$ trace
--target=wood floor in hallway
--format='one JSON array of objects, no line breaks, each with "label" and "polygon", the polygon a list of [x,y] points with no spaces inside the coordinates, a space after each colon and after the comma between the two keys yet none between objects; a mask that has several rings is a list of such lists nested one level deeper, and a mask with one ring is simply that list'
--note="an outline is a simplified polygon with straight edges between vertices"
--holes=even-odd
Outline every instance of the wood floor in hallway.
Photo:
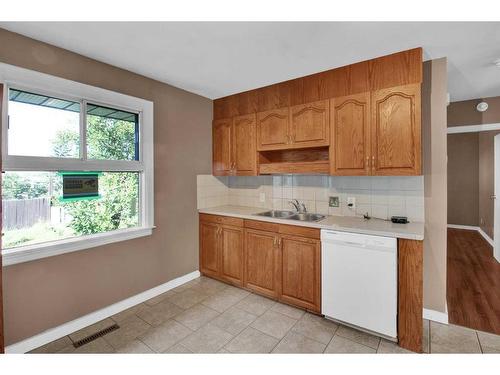
[{"label": "wood floor in hallway", "polygon": [[449,321],[450,323],[496,334],[500,334],[500,265],[493,256],[493,249],[489,244],[476,230],[448,229],[447,264],[447,293]]}]

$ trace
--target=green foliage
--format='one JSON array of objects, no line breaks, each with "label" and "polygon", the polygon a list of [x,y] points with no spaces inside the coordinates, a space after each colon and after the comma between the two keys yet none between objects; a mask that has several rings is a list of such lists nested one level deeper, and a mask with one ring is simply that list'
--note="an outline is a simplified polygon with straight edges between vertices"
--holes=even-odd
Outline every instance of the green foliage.
[{"label": "green foliage", "polygon": [[35,174],[31,173],[28,175],[24,173],[10,172],[4,174],[2,184],[2,199],[29,199],[47,196],[50,176],[49,173],[40,172]]},{"label": "green foliage", "polygon": [[[105,173],[99,177],[99,189],[102,199],[68,202],[63,204],[67,213],[72,217],[70,225],[75,232],[80,235],[92,234],[134,226],[138,224],[137,200],[138,196],[138,173]],[[88,115],[87,120],[87,133],[88,157],[92,159],[121,160],[135,160],[135,123]],[[53,142],[54,152],[61,152],[60,156],[66,156],[78,141],[78,134],[71,135],[61,131]]]},{"label": "green foliage", "polygon": [[52,225],[49,223],[38,223],[30,227],[17,229],[6,230],[3,238],[2,239],[2,244],[4,248],[12,248],[21,245],[25,245],[56,240],[73,236],[74,234],[72,229],[62,225]]},{"label": "green foliage", "polygon": [[56,135],[56,139],[52,141],[53,149],[55,157],[70,157],[77,158],[79,155],[79,133],[68,129],[59,130]]}]

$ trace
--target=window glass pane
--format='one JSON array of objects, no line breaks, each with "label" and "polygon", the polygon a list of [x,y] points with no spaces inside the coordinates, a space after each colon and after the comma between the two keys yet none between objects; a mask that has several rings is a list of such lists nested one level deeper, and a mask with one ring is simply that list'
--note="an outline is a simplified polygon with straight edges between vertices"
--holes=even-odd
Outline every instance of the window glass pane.
[{"label": "window glass pane", "polygon": [[60,99],[13,89],[9,89],[9,95],[8,114],[9,118],[8,137],[8,155],[79,158],[79,144],[80,140],[79,129],[80,104],[77,102]]},{"label": "window glass pane", "polygon": [[84,235],[107,232],[120,229],[139,226],[139,172],[105,172],[99,178],[99,199],[63,202],[59,199],[62,195],[62,176],[54,172],[7,172],[3,175],[2,184],[2,223],[4,235],[2,241],[3,248],[8,248],[57,240]]},{"label": "window glass pane", "polygon": [[89,159],[114,160],[138,160],[138,132],[139,126],[137,114],[92,104],[88,104],[86,109],[87,113],[87,154]]}]

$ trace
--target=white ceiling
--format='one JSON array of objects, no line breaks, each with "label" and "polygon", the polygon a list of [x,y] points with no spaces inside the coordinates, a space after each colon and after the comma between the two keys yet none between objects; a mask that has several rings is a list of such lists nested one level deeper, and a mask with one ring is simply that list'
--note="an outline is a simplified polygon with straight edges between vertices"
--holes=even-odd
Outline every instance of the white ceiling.
[{"label": "white ceiling", "polygon": [[279,23],[275,22],[257,23],[244,22],[186,23],[161,22],[157,23],[138,23],[86,22],[82,23],[28,22],[0,22],[1,27],[158,80],[212,99],[333,68],[422,45],[425,60],[447,56],[448,60],[449,86],[452,101],[500,95],[500,69],[493,65],[494,60],[500,58],[500,22],[490,23],[462,22],[458,23],[421,23],[329,22],[325,23],[295,22]]}]

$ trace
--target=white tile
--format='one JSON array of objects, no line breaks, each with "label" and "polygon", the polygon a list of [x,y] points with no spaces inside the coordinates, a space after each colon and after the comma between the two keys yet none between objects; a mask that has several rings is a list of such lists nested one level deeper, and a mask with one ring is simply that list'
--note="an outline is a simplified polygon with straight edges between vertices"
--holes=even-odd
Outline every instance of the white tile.
[{"label": "white tile", "polygon": [[314,187],[303,187],[302,190],[302,199],[307,200],[314,200],[315,198],[315,192],[316,188]]},{"label": "white tile", "polygon": [[388,219],[388,207],[384,205],[376,205],[372,204],[372,210],[371,215],[376,218],[384,219]]},{"label": "white tile", "polygon": [[342,208],[340,207],[329,207],[328,210],[328,215],[338,216],[342,216]]},{"label": "white tile", "polygon": [[272,202],[272,208],[275,209],[283,209],[283,200],[281,199],[274,199],[273,197]]},{"label": "white tile", "polygon": [[327,202],[328,201],[329,193],[328,195],[329,189],[326,187],[317,187],[315,188],[314,189],[314,199],[317,201],[323,201]]},{"label": "white tile", "polygon": [[390,180],[388,177],[384,176],[376,176],[372,177],[371,185],[371,189],[374,190],[388,190],[390,187]]},{"label": "white tile", "polygon": [[356,214],[359,215],[363,215],[367,214],[371,216],[372,214],[372,206],[369,204],[357,204],[356,207]]},{"label": "white tile", "polygon": [[293,191],[291,186],[284,186],[283,189],[283,198],[288,200],[293,199]]},{"label": "white tile", "polygon": [[316,201],[316,212],[320,214],[327,215],[329,214],[329,207],[328,202],[322,201]]}]

